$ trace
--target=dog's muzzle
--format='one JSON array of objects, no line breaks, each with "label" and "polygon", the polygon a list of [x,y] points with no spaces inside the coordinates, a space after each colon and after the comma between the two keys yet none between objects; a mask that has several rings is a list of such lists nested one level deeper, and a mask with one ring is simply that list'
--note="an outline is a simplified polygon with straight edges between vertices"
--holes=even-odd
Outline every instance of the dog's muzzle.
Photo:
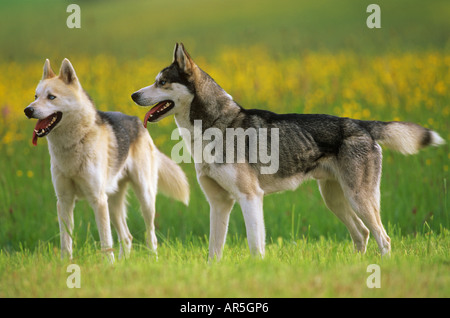
[{"label": "dog's muzzle", "polygon": [[131,96],[131,97],[135,103],[138,103],[138,99],[139,100],[141,96],[141,92],[134,92]]},{"label": "dog's muzzle", "polygon": [[35,109],[31,106],[29,106],[25,108],[24,111],[25,115],[29,118],[33,118],[34,111]]}]

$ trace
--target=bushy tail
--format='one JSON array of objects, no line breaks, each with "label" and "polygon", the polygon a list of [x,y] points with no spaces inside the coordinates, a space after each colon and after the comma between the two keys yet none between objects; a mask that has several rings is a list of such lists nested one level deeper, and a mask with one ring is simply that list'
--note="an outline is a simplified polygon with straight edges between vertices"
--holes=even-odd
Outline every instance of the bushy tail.
[{"label": "bushy tail", "polygon": [[187,206],[189,202],[189,184],[186,176],[180,166],[179,166],[167,156],[158,150],[160,163],[159,167],[158,178],[158,190],[164,194],[177,200],[182,202]]},{"label": "bushy tail", "polygon": [[403,154],[415,154],[421,149],[427,146],[437,146],[445,144],[445,140],[439,136],[439,134],[429,129],[423,127],[414,123],[406,122],[392,122],[370,121],[361,121],[360,124],[367,129],[374,139],[387,148],[398,151]]}]

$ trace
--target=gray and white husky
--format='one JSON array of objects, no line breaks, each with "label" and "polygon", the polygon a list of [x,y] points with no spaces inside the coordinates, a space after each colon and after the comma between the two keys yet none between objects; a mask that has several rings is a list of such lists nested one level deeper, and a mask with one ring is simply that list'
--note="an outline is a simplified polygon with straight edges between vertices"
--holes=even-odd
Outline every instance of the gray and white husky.
[{"label": "gray and white husky", "polygon": [[52,180],[56,192],[62,256],[72,257],[73,209],[77,198],[87,198],[94,211],[102,248],[110,260],[114,260],[112,249],[113,244],[110,222],[115,226],[120,242],[120,256],[129,254],[132,243],[132,237],[126,224],[126,198],[127,186],[130,182],[140,202],[147,230],[147,244],[156,254],[157,242],[154,225],[155,209],[155,199],[158,187],[166,194],[187,204],[189,197],[189,189],[187,179],[181,168],[156,148],[150,136],[137,117],[128,116],[118,112],[103,112],[96,110],[92,101],[82,88],[71,63],[66,58],[62,63],[59,76],[55,75],[47,58],[44,65],[43,76],[36,89],[35,101],[25,108],[25,113],[28,118],[38,119],[34,129],[32,142],[35,146],[39,138],[47,136],[50,155]]},{"label": "gray and white husky", "polygon": [[[266,110],[246,109],[237,104],[209,75],[199,68],[181,44],[176,44],[172,64],[161,71],[152,85],[143,88],[132,94],[132,98],[138,105],[145,106],[156,104],[145,116],[144,123],[158,121],[166,116],[173,115],[185,142],[190,144],[191,152],[195,147],[196,123],[200,122],[203,134],[209,129],[219,130],[225,138],[230,138],[226,131],[231,129],[244,131],[244,145],[232,140],[204,142],[213,138],[202,138],[200,151],[214,148],[217,161],[196,161],[195,165],[198,181],[210,205],[210,228],[209,257],[220,259],[226,236],[230,212],[235,202],[239,201],[244,217],[249,247],[252,254],[264,256],[265,248],[265,232],[263,214],[263,196],[270,193],[295,189],[306,179],[312,178],[317,180],[321,194],[327,206],[348,228],[356,250],[365,253],[370,232],[375,237],[382,256],[390,253],[390,239],[382,224],[380,214],[380,182],[382,162],[382,153],[380,144],[405,154],[413,154],[425,146],[443,144],[444,140],[435,132],[413,123],[398,122],[365,121],[318,114],[277,114]],[[268,148],[266,153],[276,154],[278,159],[277,171],[270,173],[261,173],[263,167],[268,165],[261,159],[251,160],[252,139],[248,130],[273,131],[279,134],[266,136],[264,145]],[[232,162],[224,159],[229,151],[235,152],[240,149],[247,150],[244,160]]]}]

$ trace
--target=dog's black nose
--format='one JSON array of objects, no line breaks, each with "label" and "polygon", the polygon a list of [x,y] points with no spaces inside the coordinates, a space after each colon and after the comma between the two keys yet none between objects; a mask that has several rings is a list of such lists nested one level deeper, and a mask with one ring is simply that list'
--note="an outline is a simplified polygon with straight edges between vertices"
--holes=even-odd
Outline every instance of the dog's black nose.
[{"label": "dog's black nose", "polygon": [[141,94],[140,92],[136,92],[132,94],[131,97],[133,100],[133,101],[137,102],[137,101],[139,98]]},{"label": "dog's black nose", "polygon": [[24,110],[25,114],[28,118],[32,118],[34,112],[34,108],[30,106],[28,108],[27,106]]}]

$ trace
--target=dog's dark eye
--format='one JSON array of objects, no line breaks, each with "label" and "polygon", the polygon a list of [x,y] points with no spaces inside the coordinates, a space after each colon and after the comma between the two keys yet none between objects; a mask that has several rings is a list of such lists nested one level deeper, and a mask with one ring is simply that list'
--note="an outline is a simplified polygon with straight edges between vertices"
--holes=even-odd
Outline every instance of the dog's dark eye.
[{"label": "dog's dark eye", "polygon": [[53,100],[57,97],[55,96],[51,94],[50,94],[46,97],[50,100]]},{"label": "dog's dark eye", "polygon": [[166,81],[164,80],[162,80],[158,83],[162,86],[166,84]]}]

